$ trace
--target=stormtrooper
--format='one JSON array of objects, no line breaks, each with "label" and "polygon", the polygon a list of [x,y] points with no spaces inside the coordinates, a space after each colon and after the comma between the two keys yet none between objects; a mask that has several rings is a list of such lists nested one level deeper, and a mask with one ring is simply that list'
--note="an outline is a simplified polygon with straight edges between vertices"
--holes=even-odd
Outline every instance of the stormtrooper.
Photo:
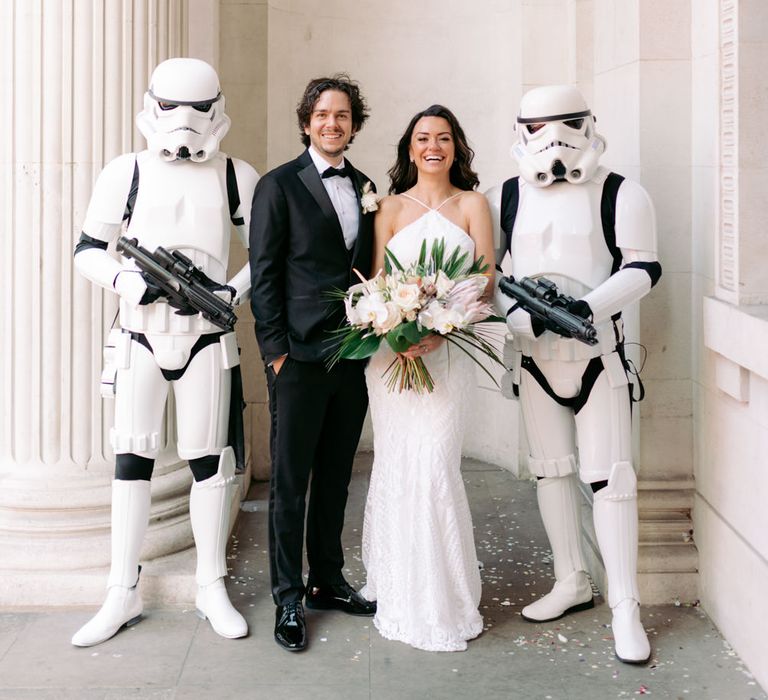
[{"label": "stormtrooper", "polygon": [[535,319],[512,299],[497,290],[496,301],[512,335],[510,369],[506,379],[519,399],[530,450],[529,468],[537,477],[537,501],[554,556],[555,583],[551,592],[522,609],[522,616],[531,622],[552,621],[567,613],[593,607],[593,595],[581,547],[579,497],[576,474],[594,491],[593,517],[597,540],[606,569],[616,656],[626,663],[645,663],[650,657],[650,646],[640,618],[637,576],[638,528],[636,475],[631,460],[631,417],[632,385],[628,379],[621,311],[647,294],[662,274],[657,258],[655,215],[651,199],[641,186],[609,171],[597,163],[607,143],[595,130],[595,120],[579,90],[569,86],[550,86],[533,89],[523,96],[516,126],[518,139],[511,151],[521,174],[488,192],[496,228],[499,269],[517,279],[543,277],[555,283],[559,292],[572,298],[569,311],[594,323],[598,342],[594,346],[560,335],[553,325]]},{"label": "stormtrooper", "polygon": [[224,584],[230,505],[236,462],[232,447],[227,445],[232,368],[239,364],[235,334],[221,329],[190,309],[173,308],[128,257],[119,262],[107,252],[108,244],[126,229],[149,252],[159,247],[183,253],[213,281],[216,294],[234,305],[249,296],[250,277],[247,263],[231,280],[226,278],[232,225],[247,248],[249,207],[258,175],[250,165],[219,152],[219,144],[230,126],[215,70],[205,62],[189,58],[174,58],[157,65],[136,124],[148,142],[147,151],[125,154],[108,163],[96,181],[74,257],[76,269],[94,283],[119,294],[119,327],[110,332],[110,358],[101,387],[114,388],[115,418],[109,439],[116,456],[115,478],[112,483],[112,526],[111,563],[105,604],[71,639],[74,646],[91,646],[111,638],[120,628],[139,622],[143,608],[138,588],[140,552],[150,512],[150,478],[159,452],[164,409],[170,384],[175,395],[178,457],[188,460],[194,478],[190,496],[190,517],[197,553],[197,612],[221,637],[236,638],[247,635],[247,623],[230,601]]}]

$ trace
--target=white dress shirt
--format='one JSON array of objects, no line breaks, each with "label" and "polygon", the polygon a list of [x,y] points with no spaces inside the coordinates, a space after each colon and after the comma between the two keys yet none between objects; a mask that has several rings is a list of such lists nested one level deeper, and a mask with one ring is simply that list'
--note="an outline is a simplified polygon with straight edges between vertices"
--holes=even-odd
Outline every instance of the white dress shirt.
[{"label": "white dress shirt", "polygon": [[[345,243],[348,250],[352,248],[357,236],[360,217],[360,208],[355,191],[353,182],[351,178],[333,176],[321,180],[327,192],[339,219]],[[320,176],[328,168],[332,166],[310,145],[309,153]],[[336,167],[341,168],[345,166],[345,162],[343,158],[341,163]]]}]

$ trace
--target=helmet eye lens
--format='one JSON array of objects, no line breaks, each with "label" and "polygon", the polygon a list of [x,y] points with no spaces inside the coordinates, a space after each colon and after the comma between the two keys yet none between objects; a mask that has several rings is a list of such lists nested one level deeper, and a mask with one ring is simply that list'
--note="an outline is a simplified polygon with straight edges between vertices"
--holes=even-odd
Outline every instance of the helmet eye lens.
[{"label": "helmet eye lens", "polygon": [[[210,111],[213,105],[213,102],[207,102],[205,103],[200,103],[191,105],[195,110],[201,112],[206,113]],[[158,101],[158,105],[162,111],[167,111],[172,110],[177,108],[180,104],[163,101]]]},{"label": "helmet eye lens", "polygon": [[541,123],[527,124],[526,127],[529,133],[533,134],[534,133],[535,133],[541,129],[545,126],[545,123]]},{"label": "helmet eye lens", "polygon": [[573,129],[578,130],[582,128],[584,122],[584,118],[576,118],[578,119],[565,120],[563,123],[567,126]]}]

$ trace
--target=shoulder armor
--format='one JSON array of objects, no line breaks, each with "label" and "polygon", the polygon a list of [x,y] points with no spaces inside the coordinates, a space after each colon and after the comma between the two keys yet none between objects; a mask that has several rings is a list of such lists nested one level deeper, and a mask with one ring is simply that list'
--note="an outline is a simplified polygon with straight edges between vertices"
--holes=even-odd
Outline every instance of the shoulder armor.
[{"label": "shoulder armor", "polygon": [[247,162],[236,158],[232,158],[232,162],[234,167],[236,176],[241,205],[241,211],[247,227],[250,217],[250,207],[256,185],[259,179],[257,171]]},{"label": "shoulder armor", "polygon": [[657,246],[656,220],[654,207],[649,195],[641,185],[633,181],[625,179],[618,191],[616,203],[615,229],[616,233],[616,245],[621,249],[656,252]]},{"label": "shoulder armor", "polygon": [[110,224],[120,225],[123,219],[136,163],[137,155],[133,153],[128,153],[117,157],[108,163],[101,172],[96,180],[87,211],[83,230],[89,234],[88,224],[93,223],[97,225]]}]

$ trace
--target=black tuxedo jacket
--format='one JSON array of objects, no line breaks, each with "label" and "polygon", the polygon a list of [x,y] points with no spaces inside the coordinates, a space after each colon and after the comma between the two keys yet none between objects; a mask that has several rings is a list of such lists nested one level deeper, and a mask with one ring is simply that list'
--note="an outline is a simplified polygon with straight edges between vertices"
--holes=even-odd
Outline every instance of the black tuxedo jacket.
[{"label": "black tuxedo jacket", "polygon": [[[336,289],[345,290],[358,280],[352,268],[369,277],[373,248],[373,213],[364,214],[361,209],[358,235],[352,250],[347,251],[338,217],[309,153],[305,151],[300,157],[269,172],[259,180],[253,196],[250,225],[251,306],[255,321],[255,329],[263,360],[268,363],[285,354],[299,361],[322,362],[333,350],[331,331],[338,329],[345,317],[342,301],[328,301],[327,292]],[[353,168],[347,159],[359,203],[362,189],[369,178]]]}]

